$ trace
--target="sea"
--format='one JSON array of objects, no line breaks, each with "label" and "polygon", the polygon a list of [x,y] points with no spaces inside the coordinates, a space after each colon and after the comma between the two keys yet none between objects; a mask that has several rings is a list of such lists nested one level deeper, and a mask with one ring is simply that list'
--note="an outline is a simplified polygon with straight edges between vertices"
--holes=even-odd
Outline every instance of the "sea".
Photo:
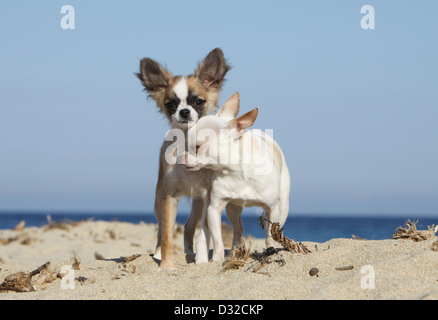
[{"label": "sea", "polygon": [[[324,242],[334,238],[350,238],[354,235],[363,239],[374,240],[391,239],[397,227],[404,225],[407,220],[418,221],[417,229],[425,229],[429,226],[438,224],[438,215],[425,217],[414,215],[408,216],[404,215],[396,216],[344,214],[340,215],[314,214],[291,214],[286,221],[283,232],[284,235],[296,241]],[[62,221],[67,222],[84,220],[93,218],[95,220],[128,222],[137,224],[141,222],[148,223],[157,223],[154,213],[137,213],[121,212],[115,213],[93,212],[0,212],[0,229],[11,229],[24,219],[26,227],[33,226],[40,227],[48,224],[48,214],[52,221]],[[245,230],[245,236],[252,236],[258,238],[265,238],[265,232],[260,225],[258,216],[244,213],[241,220]],[[177,223],[184,224],[188,218],[188,214],[178,214]],[[225,213],[222,218],[223,222],[229,223]]]}]

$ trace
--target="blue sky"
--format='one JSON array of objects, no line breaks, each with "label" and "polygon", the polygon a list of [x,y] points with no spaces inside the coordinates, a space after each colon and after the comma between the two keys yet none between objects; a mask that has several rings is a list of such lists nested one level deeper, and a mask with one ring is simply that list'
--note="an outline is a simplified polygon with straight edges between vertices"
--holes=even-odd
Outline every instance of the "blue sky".
[{"label": "blue sky", "polygon": [[[21,1],[1,0],[0,7],[0,210],[77,211],[152,211],[158,164],[158,152],[168,126],[151,99],[147,100],[135,73],[142,57],[151,57],[164,64],[176,74],[189,74],[212,48],[221,47],[233,68],[229,73],[220,100],[221,105],[235,90],[241,93],[241,111],[259,107],[259,117],[253,127],[272,130],[284,152],[292,175],[291,213],[402,214],[438,215],[438,26],[436,1],[219,1]],[[75,8],[75,30],[62,30],[60,8],[67,3]],[[362,30],[360,7],[369,4],[375,8],[375,30]],[[188,211],[189,201],[183,199],[180,211]]]}]

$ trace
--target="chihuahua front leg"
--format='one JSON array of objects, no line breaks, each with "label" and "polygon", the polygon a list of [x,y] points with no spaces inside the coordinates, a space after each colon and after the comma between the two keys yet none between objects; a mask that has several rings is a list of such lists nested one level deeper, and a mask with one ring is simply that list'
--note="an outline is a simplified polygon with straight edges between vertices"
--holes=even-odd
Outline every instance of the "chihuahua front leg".
[{"label": "chihuahua front leg", "polygon": [[196,249],[195,264],[200,264],[208,262],[208,256],[210,236],[210,232],[208,223],[207,218],[207,211],[209,204],[209,195],[203,200],[203,206],[201,222],[201,228],[197,240],[196,245]]},{"label": "chihuahua front leg", "polygon": [[161,257],[162,257],[159,270],[164,270],[173,269],[173,244],[174,226],[176,218],[177,207],[179,198],[170,197],[166,197],[163,201],[162,210],[162,227],[161,250]]},{"label": "chihuahua front leg", "polygon": [[162,183],[159,181],[156,188],[156,193],[154,209],[158,224],[157,241],[156,247],[154,255],[153,254],[154,259],[161,260],[161,248],[162,232],[163,228],[162,224],[163,210],[163,201],[162,197],[163,193],[162,187]]},{"label": "chihuahua front leg", "polygon": [[238,246],[242,243],[244,230],[241,218],[242,210],[243,212],[243,207],[234,204],[230,202],[226,206],[226,213],[228,218],[232,225],[233,231],[233,248],[237,247]]},{"label": "chihuahua front leg", "polygon": [[193,240],[195,231],[198,223],[202,218],[204,203],[204,199],[193,199],[192,204],[192,210],[190,215],[184,227],[184,249],[186,254],[192,255],[194,254],[193,247]]},{"label": "chihuahua front leg", "polygon": [[207,210],[207,220],[210,232],[212,237],[213,243],[213,258],[212,256],[213,261],[220,261],[224,259],[224,248],[221,229],[221,215],[224,208],[227,203],[227,201],[220,199],[211,199],[210,203]]}]

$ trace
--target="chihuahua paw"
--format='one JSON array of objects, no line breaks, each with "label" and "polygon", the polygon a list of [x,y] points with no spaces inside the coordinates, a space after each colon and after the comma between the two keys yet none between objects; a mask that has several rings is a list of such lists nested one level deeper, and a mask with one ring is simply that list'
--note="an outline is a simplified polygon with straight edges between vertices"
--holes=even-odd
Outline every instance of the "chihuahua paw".
[{"label": "chihuahua paw", "polygon": [[196,255],[195,260],[195,264],[199,264],[208,263],[208,256],[206,256]]},{"label": "chihuahua paw", "polygon": [[168,273],[176,270],[176,268],[174,267],[159,267],[157,270],[157,272],[161,272]]},{"label": "chihuahua paw", "polygon": [[213,255],[212,260],[216,262],[221,261],[225,260],[224,259],[224,255],[223,253],[221,254]]}]

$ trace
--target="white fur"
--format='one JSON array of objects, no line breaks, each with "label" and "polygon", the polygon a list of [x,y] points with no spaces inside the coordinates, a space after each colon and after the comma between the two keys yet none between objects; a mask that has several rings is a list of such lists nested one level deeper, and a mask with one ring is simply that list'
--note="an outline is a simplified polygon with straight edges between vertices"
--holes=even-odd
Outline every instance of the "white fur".
[{"label": "white fur", "polygon": [[[174,87],[174,91],[178,98],[180,99],[180,103],[175,113],[171,117],[175,127],[186,127],[186,126],[190,127],[194,125],[198,120],[198,113],[189,105],[187,103],[188,87],[187,82],[185,77],[182,77]],[[180,111],[184,109],[190,110],[190,117],[188,121],[180,116]]]},{"label": "white fur", "polygon": [[182,77],[174,87],[174,91],[177,96],[181,101],[181,102],[186,103],[188,91],[188,86],[185,77]]}]

